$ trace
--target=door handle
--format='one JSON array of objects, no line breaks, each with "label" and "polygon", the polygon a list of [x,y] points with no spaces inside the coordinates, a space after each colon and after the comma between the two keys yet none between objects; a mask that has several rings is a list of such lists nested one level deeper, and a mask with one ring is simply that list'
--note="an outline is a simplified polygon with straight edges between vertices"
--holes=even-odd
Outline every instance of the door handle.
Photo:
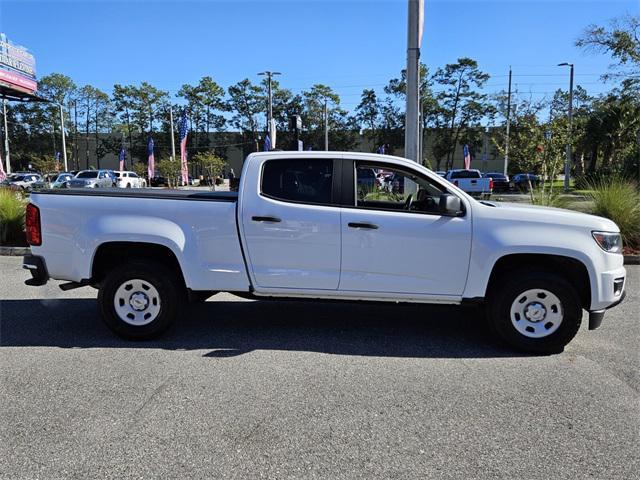
[{"label": "door handle", "polygon": [[258,222],[271,222],[276,223],[281,222],[281,219],[277,217],[271,216],[252,216],[252,220]]},{"label": "door handle", "polygon": [[364,222],[350,222],[349,224],[348,222],[348,226],[352,228],[373,229],[379,229],[378,225],[370,223]]}]

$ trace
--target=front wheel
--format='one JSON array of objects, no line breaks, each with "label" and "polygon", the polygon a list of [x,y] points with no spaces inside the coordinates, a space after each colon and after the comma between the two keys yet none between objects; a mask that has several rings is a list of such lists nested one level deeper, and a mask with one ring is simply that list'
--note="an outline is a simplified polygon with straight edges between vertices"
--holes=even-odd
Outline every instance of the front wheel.
[{"label": "front wheel", "polygon": [[144,340],[156,337],[168,329],[175,319],[182,303],[184,289],[176,275],[162,265],[151,261],[137,261],[117,268],[108,273],[102,284],[98,294],[99,311],[103,320],[110,329],[123,338],[137,340]]},{"label": "front wheel", "polygon": [[581,324],[582,310],[580,298],[574,287],[563,277],[553,272],[539,271],[518,276],[515,272],[508,278],[494,286],[494,291],[489,293],[489,305],[488,312],[490,325],[500,338],[516,349],[524,351],[545,354],[560,353],[576,334]]}]

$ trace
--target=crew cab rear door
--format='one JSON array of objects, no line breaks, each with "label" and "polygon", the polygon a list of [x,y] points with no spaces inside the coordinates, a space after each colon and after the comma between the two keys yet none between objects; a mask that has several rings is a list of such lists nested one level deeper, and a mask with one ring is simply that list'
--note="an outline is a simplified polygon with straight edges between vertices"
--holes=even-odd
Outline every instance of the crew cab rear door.
[{"label": "crew cab rear door", "polygon": [[340,275],[340,209],[336,196],[341,169],[340,160],[311,156],[305,157],[286,156],[257,161],[259,157],[253,158],[244,173],[240,210],[241,232],[248,267],[255,288],[335,290],[338,286]]}]

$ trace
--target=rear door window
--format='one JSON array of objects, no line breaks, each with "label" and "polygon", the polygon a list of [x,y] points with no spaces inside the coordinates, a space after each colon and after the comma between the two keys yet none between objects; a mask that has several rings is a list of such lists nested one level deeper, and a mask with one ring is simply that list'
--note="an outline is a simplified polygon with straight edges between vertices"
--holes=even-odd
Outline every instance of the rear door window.
[{"label": "rear door window", "polygon": [[261,189],[262,194],[275,199],[294,202],[317,204],[332,204],[333,159],[280,159],[266,161],[263,167]]}]

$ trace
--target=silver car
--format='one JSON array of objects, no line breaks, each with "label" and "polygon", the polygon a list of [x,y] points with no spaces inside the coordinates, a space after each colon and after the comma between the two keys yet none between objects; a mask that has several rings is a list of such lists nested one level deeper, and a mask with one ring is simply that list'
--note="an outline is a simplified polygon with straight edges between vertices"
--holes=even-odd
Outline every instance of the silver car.
[{"label": "silver car", "polygon": [[110,188],[114,186],[114,178],[108,170],[86,170],[78,172],[74,178],[68,181],[69,188]]}]

